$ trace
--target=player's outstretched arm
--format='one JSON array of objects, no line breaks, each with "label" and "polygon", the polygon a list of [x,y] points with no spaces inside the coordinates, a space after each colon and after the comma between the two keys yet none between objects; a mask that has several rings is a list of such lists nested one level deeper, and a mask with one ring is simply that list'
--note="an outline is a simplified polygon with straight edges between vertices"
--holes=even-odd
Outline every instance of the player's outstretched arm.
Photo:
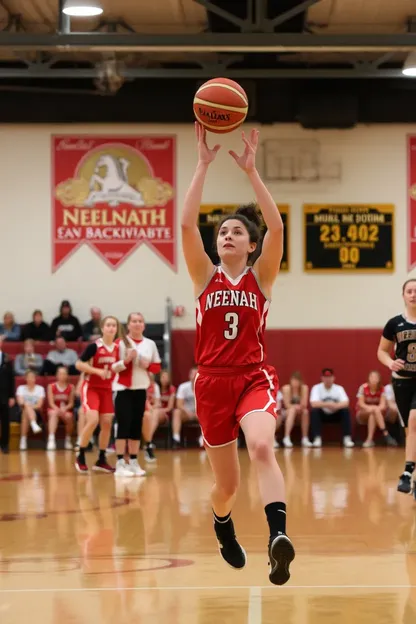
[{"label": "player's outstretched arm", "polygon": [[270,289],[274,282],[279,271],[283,250],[283,241],[284,231],[283,222],[280,214],[275,202],[262,180],[256,168],[255,160],[258,143],[259,131],[254,129],[250,132],[250,138],[246,139],[244,131],[242,137],[245,147],[243,154],[239,156],[233,151],[229,152],[241,169],[246,172],[252,186],[265,223],[267,227],[267,232],[264,238],[262,248],[262,253],[255,263],[254,268],[259,278],[261,286],[265,289]]},{"label": "player's outstretched arm", "polygon": [[211,149],[207,147],[206,138],[206,131],[200,124],[196,123],[195,127],[198,144],[198,152],[199,156],[196,170],[190,186],[186,194],[182,214],[181,224],[182,234],[182,247],[189,274],[194,283],[197,292],[206,286],[205,285],[214,268],[212,263],[205,251],[200,233],[198,227],[198,217],[200,209],[204,184],[209,165],[215,158],[220,146],[216,145]]}]

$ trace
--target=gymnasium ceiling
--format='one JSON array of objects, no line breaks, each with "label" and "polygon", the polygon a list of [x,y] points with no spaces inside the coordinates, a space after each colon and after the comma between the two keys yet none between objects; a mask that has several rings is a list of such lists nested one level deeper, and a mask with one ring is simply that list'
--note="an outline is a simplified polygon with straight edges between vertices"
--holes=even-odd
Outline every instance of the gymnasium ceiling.
[{"label": "gymnasium ceiling", "polygon": [[176,79],[188,97],[198,82],[217,75],[227,76],[247,83],[247,89],[256,89],[264,81],[275,81],[275,85],[285,84],[285,109],[293,105],[287,98],[313,80],[329,89],[342,80],[346,91],[367,90],[368,97],[379,88],[387,95],[398,89],[415,92],[415,101],[409,109],[416,118],[416,79],[405,78],[400,71],[410,51],[416,50],[416,0],[100,0],[104,11],[101,17],[67,21],[60,19],[60,0],[0,0],[0,91],[24,89],[71,90],[74,94],[77,89],[114,95],[135,85],[142,90],[145,82],[148,96],[168,80]]},{"label": "gymnasium ceiling", "polygon": [[[31,75],[52,73],[55,60],[82,61],[94,68],[102,59],[118,60],[119,71],[126,71],[133,77],[171,77],[174,69],[176,77],[211,76],[218,63],[224,74],[240,77],[303,77],[302,69],[314,70],[316,76],[331,76],[353,74],[385,76],[400,76],[400,68],[409,50],[416,46],[416,0],[140,0],[101,0],[104,11],[100,18],[78,20],[72,19],[70,33],[59,20],[59,0],[0,0],[0,59],[7,61],[22,58],[27,62],[38,61]],[[42,58],[48,64],[40,67]]]}]

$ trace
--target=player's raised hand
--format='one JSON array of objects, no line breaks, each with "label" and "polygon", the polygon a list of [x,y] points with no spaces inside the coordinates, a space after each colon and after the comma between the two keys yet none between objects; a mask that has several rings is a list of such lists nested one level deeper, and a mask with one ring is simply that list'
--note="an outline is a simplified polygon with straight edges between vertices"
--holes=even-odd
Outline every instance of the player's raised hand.
[{"label": "player's raised hand", "polygon": [[219,150],[221,146],[217,143],[211,150],[208,146],[206,140],[206,131],[204,127],[199,123],[195,121],[195,129],[198,145],[199,163],[209,164],[215,159],[216,155]]},{"label": "player's raised hand", "polygon": [[244,131],[242,133],[242,139],[245,145],[244,151],[240,156],[232,150],[229,151],[229,154],[233,157],[237,164],[241,169],[247,173],[254,171],[256,167],[255,163],[255,159],[258,145],[259,131],[255,129],[251,129],[249,140],[246,137]]},{"label": "player's raised hand", "polygon": [[397,359],[392,361],[389,367],[391,371],[397,372],[403,369],[405,365],[405,364],[404,360],[401,359]]}]

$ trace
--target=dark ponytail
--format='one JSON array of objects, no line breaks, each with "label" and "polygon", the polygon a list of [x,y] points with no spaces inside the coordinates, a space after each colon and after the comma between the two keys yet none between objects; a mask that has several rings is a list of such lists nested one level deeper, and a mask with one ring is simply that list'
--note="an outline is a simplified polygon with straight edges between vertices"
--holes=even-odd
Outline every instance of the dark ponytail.
[{"label": "dark ponytail", "polygon": [[256,249],[248,255],[248,264],[253,264],[260,255],[262,246],[263,232],[264,223],[261,215],[255,203],[240,205],[235,213],[227,214],[219,223],[217,227],[215,241],[221,227],[227,220],[234,219],[239,221],[244,225],[249,235],[250,243],[256,243]]}]

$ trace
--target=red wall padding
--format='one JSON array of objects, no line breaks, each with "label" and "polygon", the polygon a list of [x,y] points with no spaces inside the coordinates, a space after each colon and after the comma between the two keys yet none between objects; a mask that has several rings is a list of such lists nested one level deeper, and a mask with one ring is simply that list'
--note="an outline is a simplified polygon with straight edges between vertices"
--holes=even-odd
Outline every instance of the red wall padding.
[{"label": "red wall padding", "polygon": [[[382,329],[282,329],[280,330],[267,330],[267,340],[268,362],[276,367],[281,385],[287,382],[291,373],[295,370],[300,370],[309,387],[320,381],[320,372],[323,367],[330,367],[334,369],[337,383],[343,385],[353,405],[359,385],[366,381],[369,371],[375,368],[381,371],[384,383],[389,383],[389,371],[378,362],[376,353]],[[194,330],[174,330],[172,336],[172,361],[173,383],[176,385],[187,379],[189,368],[193,365]]]}]

